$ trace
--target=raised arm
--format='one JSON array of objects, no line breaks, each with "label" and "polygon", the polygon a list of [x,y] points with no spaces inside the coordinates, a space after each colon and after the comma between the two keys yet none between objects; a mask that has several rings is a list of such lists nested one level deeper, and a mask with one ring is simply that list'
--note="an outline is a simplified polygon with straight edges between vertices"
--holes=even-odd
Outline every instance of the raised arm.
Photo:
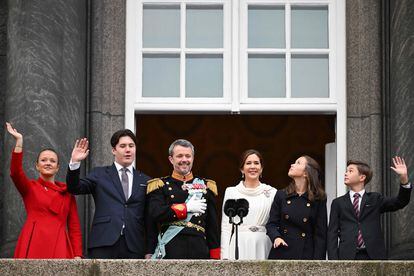
[{"label": "raised arm", "polygon": [[407,167],[403,158],[397,156],[392,159],[393,165],[391,169],[399,175],[400,188],[397,197],[384,197],[382,201],[380,212],[386,212],[395,211],[403,208],[409,204],[412,187],[410,183],[409,183]]},{"label": "raised arm", "polygon": [[73,194],[89,194],[93,192],[96,183],[96,179],[92,179],[96,176],[91,173],[86,177],[81,179],[80,176],[80,162],[88,157],[89,151],[89,147],[88,149],[89,143],[87,139],[88,138],[84,138],[76,140],[72,153],[70,162],[66,177],[67,190]]},{"label": "raised arm", "polygon": [[406,164],[404,159],[398,156],[397,156],[392,159],[392,161],[394,166],[391,166],[391,169],[398,174],[400,179],[400,183],[404,185],[408,184],[408,173]]},{"label": "raised arm", "polygon": [[6,122],[6,127],[8,132],[15,138],[16,142],[14,149],[14,152],[18,153],[22,152],[23,142],[23,135],[20,133],[14,128],[12,126],[9,122]]},{"label": "raised arm", "polygon": [[22,153],[23,141],[23,135],[16,130],[10,123],[6,122],[7,131],[16,139],[16,143],[13,151],[12,156],[10,167],[10,175],[15,185],[18,190],[22,195],[26,193],[28,189],[29,180],[25,174],[22,166],[23,160],[22,162],[23,157]]},{"label": "raised arm", "polygon": [[88,149],[89,143],[86,137],[81,139],[76,140],[74,147],[72,151],[71,159],[71,163],[78,163],[85,159],[86,159],[89,153],[89,147]]}]

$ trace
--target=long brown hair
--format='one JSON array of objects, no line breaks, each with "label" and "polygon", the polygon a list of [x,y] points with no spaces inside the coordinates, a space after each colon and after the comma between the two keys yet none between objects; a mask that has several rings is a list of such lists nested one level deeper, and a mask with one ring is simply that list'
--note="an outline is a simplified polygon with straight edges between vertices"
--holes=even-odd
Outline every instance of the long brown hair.
[{"label": "long brown hair", "polygon": [[[306,155],[303,155],[307,162],[305,169],[306,173],[306,183],[307,181],[306,191],[308,194],[308,198],[310,201],[319,200],[325,200],[326,196],[325,192],[322,186],[321,179],[321,169],[318,163],[312,158]],[[293,179],[285,189],[287,194],[290,195],[295,193],[295,182]]]}]

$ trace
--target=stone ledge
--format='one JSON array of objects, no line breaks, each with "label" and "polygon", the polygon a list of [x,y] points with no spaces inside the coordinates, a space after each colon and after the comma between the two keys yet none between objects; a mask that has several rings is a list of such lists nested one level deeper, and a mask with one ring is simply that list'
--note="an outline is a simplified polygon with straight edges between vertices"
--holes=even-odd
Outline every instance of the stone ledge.
[{"label": "stone ledge", "polygon": [[79,260],[40,260],[8,259],[0,259],[0,275],[97,275],[189,275],[206,275],[210,276],[217,275],[296,275],[334,275],[334,274],[345,275],[414,275],[414,261],[281,261],[226,261],[204,260],[165,260],[161,261],[145,260],[93,260],[89,259]]}]

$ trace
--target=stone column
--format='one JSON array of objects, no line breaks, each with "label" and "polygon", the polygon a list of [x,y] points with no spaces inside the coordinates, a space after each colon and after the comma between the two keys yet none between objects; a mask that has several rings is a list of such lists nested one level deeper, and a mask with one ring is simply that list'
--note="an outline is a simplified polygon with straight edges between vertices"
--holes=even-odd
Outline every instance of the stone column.
[{"label": "stone column", "polygon": [[[396,155],[400,155],[404,157],[409,169],[410,182],[414,182],[414,107],[414,15],[412,12],[414,8],[414,2],[409,0],[401,0],[399,1],[389,1],[389,68],[389,78],[390,114],[388,122],[390,140],[388,145],[390,148],[388,159]],[[411,199],[410,204],[402,210],[391,214],[390,228],[390,258],[397,259],[414,259],[414,204]],[[394,196],[398,193],[399,185],[398,176],[389,170],[388,174],[389,183],[386,184],[390,193]],[[390,165],[389,159],[387,163]]]},{"label": "stone column", "polygon": [[[113,161],[113,156],[111,152],[110,138],[115,131],[124,127],[125,99],[125,40],[126,0],[91,0],[91,11],[89,19],[91,23],[90,34],[90,92],[89,97],[90,103],[87,112],[87,119],[88,125],[86,134],[90,143],[90,154],[85,166],[87,171],[96,166],[110,165]],[[94,203],[91,196],[85,198],[83,209],[82,209],[85,225],[83,233],[85,242],[88,240],[89,226],[92,220],[94,213]]]},{"label": "stone column", "polygon": [[89,137],[91,150],[90,155],[91,167],[112,164],[113,160],[113,156],[111,152],[110,138],[115,131],[124,127],[125,101],[125,68],[126,0],[92,0],[91,37],[91,82],[90,133]]},{"label": "stone column", "polygon": [[[5,119],[11,122],[18,130],[24,134],[24,167],[27,174],[30,178],[37,178],[37,173],[34,168],[34,164],[38,151],[44,147],[53,147],[59,152],[60,162],[60,171],[57,179],[64,180],[68,161],[75,138],[81,136],[85,129],[86,86],[86,21],[87,1],[81,0],[34,0],[30,1],[10,0],[8,4],[8,23],[7,40],[8,44],[7,61],[7,89],[5,99]],[[25,212],[22,200],[9,177],[10,153],[15,142],[8,134],[5,138],[4,152],[7,160],[3,163],[2,169],[4,176],[4,199],[2,219],[3,238],[0,251],[3,258],[12,256],[17,238],[25,218]]]},{"label": "stone column", "polygon": [[347,44],[347,126],[347,151],[348,159],[354,159],[366,162],[371,166],[374,172],[373,178],[367,186],[367,191],[382,191],[382,144],[381,85],[382,71],[381,62],[382,58],[381,37],[381,5],[380,1],[374,0],[346,0]]},{"label": "stone column", "polygon": [[[7,12],[7,0],[0,0],[0,119],[1,125],[4,121],[4,102],[6,87],[6,75],[7,59],[6,55],[7,51]],[[1,184],[4,183],[4,177],[2,168],[4,163],[4,154],[0,154],[0,244],[2,244],[3,237],[2,233],[2,229],[1,225],[3,225],[5,220],[2,215],[3,213],[4,203],[3,205],[4,199],[3,197],[4,193],[4,185]],[[0,152],[3,152],[4,144],[4,125],[2,125],[0,127]]]}]

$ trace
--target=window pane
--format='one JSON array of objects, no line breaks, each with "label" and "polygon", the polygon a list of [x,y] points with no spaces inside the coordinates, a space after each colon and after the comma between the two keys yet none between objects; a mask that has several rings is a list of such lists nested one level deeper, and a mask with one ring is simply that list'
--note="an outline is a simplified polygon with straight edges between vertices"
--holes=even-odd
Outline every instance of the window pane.
[{"label": "window pane", "polygon": [[294,55],[292,58],[292,90],[291,95],[296,98],[303,97],[303,98],[314,97],[326,98],[329,97],[329,59],[327,55]]},{"label": "window pane", "polygon": [[223,59],[222,55],[210,55],[192,54],[186,56],[186,97],[223,97]]},{"label": "window pane", "polygon": [[267,6],[249,6],[248,13],[248,48],[285,48],[285,11],[283,7]]},{"label": "window pane", "polygon": [[292,25],[292,35],[291,33],[292,41],[292,48],[328,48],[328,10],[327,6],[320,6],[318,7],[292,7],[291,15]]},{"label": "window pane", "polygon": [[180,93],[180,60],[179,55],[157,54],[145,54],[143,57],[143,97],[179,97]]},{"label": "window pane", "polygon": [[221,6],[204,6],[200,7],[194,6],[190,6],[187,8],[186,21],[186,27],[187,39],[186,44],[188,48],[223,48],[223,10]]},{"label": "window pane", "polygon": [[253,98],[268,98],[285,97],[285,59],[284,55],[266,55],[250,54],[248,61],[248,97]]},{"label": "window pane", "polygon": [[180,47],[180,11],[179,6],[146,5],[144,5],[143,16],[143,47],[151,47],[176,48]]}]

